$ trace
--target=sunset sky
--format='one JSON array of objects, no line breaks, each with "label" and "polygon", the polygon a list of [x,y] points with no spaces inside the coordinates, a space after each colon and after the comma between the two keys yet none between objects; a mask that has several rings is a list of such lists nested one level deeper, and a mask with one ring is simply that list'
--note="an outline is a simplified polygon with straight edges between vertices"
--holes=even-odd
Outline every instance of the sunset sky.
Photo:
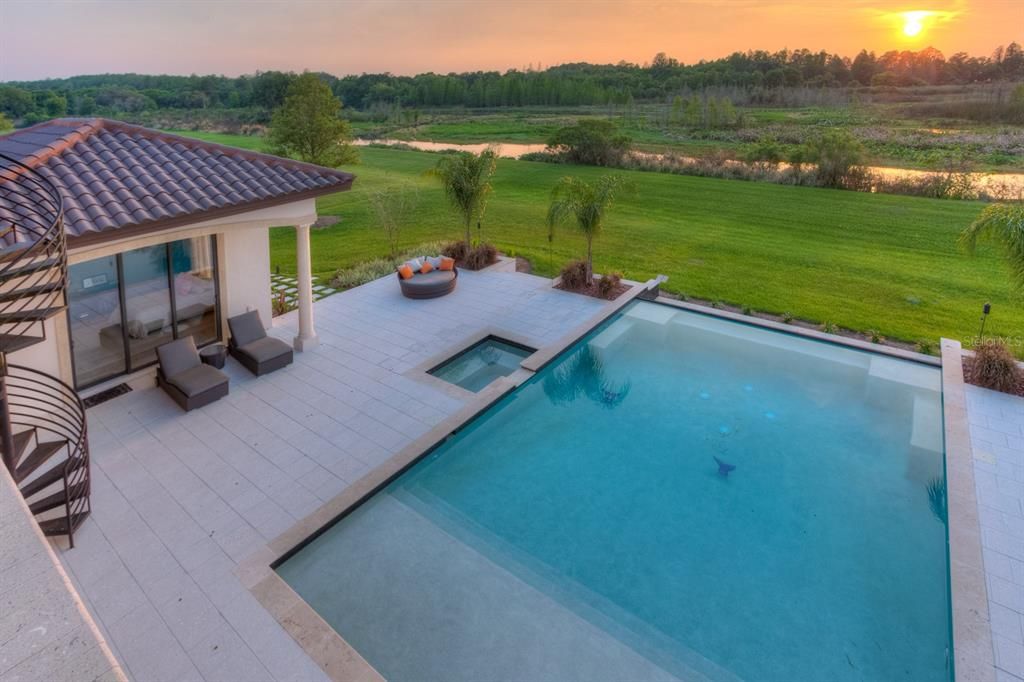
[{"label": "sunset sky", "polygon": [[642,64],[661,50],[686,63],[723,56],[735,50],[797,48],[823,49],[851,56],[862,48],[880,51],[934,46],[948,55],[958,51],[987,56],[996,45],[1024,41],[1024,0],[930,0],[919,2],[886,2],[882,0],[817,0],[774,2],[764,0],[616,1],[556,0],[507,2],[447,0],[318,0],[260,1],[208,0],[73,2],[0,0],[0,80],[20,80],[108,72],[241,74],[262,70],[321,70],[336,74],[388,71],[401,74],[517,68],[577,61],[604,63],[625,60]]}]

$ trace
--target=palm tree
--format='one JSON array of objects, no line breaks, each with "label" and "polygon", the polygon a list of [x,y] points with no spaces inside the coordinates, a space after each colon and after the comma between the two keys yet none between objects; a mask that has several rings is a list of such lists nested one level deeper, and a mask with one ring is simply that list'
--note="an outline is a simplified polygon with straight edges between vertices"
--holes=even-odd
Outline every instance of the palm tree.
[{"label": "palm tree", "polygon": [[973,253],[979,240],[988,240],[998,244],[1004,249],[1011,272],[1013,282],[1018,291],[1024,292],[1024,200],[1007,203],[997,203],[986,206],[976,220],[960,235],[959,242],[968,252]]},{"label": "palm tree", "polygon": [[497,152],[492,148],[487,148],[478,155],[467,152],[443,156],[428,174],[439,179],[443,186],[445,194],[452,206],[462,219],[465,231],[465,241],[468,246],[471,242],[471,226],[475,220],[479,226],[485,211],[488,197],[492,189],[490,181],[496,168]]},{"label": "palm tree", "polygon": [[588,283],[592,283],[593,272],[592,257],[592,246],[594,238],[601,232],[606,212],[612,205],[616,192],[626,184],[620,176],[610,175],[600,177],[592,184],[575,177],[563,177],[552,191],[552,197],[547,216],[550,240],[553,236],[555,226],[571,219],[575,221],[575,225],[585,238],[587,243],[586,264],[586,277]]}]

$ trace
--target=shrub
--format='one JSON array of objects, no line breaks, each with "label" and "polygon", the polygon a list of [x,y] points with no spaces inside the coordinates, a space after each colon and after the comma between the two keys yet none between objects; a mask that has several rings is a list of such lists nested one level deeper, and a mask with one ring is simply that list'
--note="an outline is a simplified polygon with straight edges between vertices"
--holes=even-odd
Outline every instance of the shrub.
[{"label": "shrub", "polygon": [[756,164],[761,164],[767,168],[774,168],[783,161],[784,157],[783,149],[775,139],[770,137],[763,137],[745,151],[742,158],[749,163]]},{"label": "shrub", "polygon": [[497,249],[491,244],[485,243],[481,243],[469,249],[464,262],[467,268],[473,270],[479,270],[497,261]]},{"label": "shrub", "polygon": [[983,387],[1005,392],[1011,392],[1020,384],[1022,377],[1021,370],[1013,355],[1004,343],[995,339],[983,339],[975,347],[975,356],[971,364],[971,371],[973,382]]},{"label": "shrub", "polygon": [[421,244],[407,251],[392,259],[386,258],[379,258],[362,262],[346,268],[339,269],[332,278],[330,282],[334,288],[347,289],[362,285],[368,282],[393,273],[398,265],[406,260],[415,257],[440,253],[444,254],[444,248],[449,245],[434,242]]},{"label": "shrub", "polygon": [[282,315],[292,310],[295,306],[289,303],[284,292],[282,290],[272,301],[272,316],[275,317]]},{"label": "shrub", "polygon": [[576,124],[558,129],[548,140],[548,150],[559,154],[569,162],[583,165],[610,166],[617,165],[629,150],[631,141],[628,137],[619,133],[615,124],[608,121],[596,119],[580,119]]},{"label": "shrub", "polygon": [[919,353],[927,355],[931,355],[934,354],[934,342],[927,340],[919,340],[916,344],[916,348]]},{"label": "shrub", "polygon": [[445,256],[453,259],[461,263],[465,261],[470,250],[470,245],[464,241],[458,241],[445,244],[441,249],[441,254]]},{"label": "shrub", "polygon": [[878,344],[882,342],[883,338],[878,331],[874,330],[869,330],[867,333],[872,343]]},{"label": "shrub", "polygon": [[753,312],[752,308],[748,305],[744,305],[741,310],[743,315],[747,316],[751,316]]},{"label": "shrub", "polygon": [[561,270],[561,283],[563,288],[572,290],[585,288],[588,283],[586,261],[576,259],[568,262]]},{"label": "shrub", "polygon": [[791,324],[794,318],[791,313],[787,311],[782,314],[782,321],[786,324]]},{"label": "shrub", "polygon": [[820,186],[836,188],[854,188],[864,174],[863,162],[864,158],[864,148],[859,141],[846,131],[833,130],[825,133],[807,144],[807,159],[817,164],[817,182]]},{"label": "shrub", "polygon": [[611,299],[621,282],[622,276],[619,272],[612,271],[604,275],[597,281],[598,292],[601,297]]},{"label": "shrub", "polygon": [[822,326],[822,332],[829,334],[834,334],[837,332],[838,328],[836,324],[830,321],[826,321]]}]

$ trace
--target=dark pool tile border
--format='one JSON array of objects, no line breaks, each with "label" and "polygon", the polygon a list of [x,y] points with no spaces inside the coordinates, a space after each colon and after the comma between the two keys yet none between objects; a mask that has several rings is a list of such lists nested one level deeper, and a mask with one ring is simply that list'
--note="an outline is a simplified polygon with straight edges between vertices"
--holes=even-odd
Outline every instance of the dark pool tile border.
[{"label": "dark pool tile border", "polygon": [[[306,653],[331,679],[347,682],[383,682],[385,678],[376,670],[276,573],[275,567],[315,538],[444,442],[476,417],[533,376],[535,371],[525,366],[527,361],[543,353],[547,363],[640,294],[657,285],[658,279],[648,283],[635,285],[627,292],[601,309],[587,321],[553,343],[543,347],[524,361],[516,371],[495,381],[476,394],[462,390],[468,396],[464,407],[418,438],[286,531],[243,560],[234,571],[241,583],[292,637]],[[505,337],[518,342],[523,337],[501,333]]]},{"label": "dark pool tile border", "polygon": [[955,678],[960,682],[995,682],[995,663],[978,510],[962,363],[963,353],[960,342],[943,338],[940,343],[941,350],[948,509],[948,522]]}]

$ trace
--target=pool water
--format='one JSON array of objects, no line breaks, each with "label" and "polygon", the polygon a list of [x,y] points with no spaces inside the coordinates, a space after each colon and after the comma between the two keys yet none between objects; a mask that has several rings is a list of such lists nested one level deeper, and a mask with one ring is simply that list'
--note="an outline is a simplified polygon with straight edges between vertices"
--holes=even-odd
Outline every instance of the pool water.
[{"label": "pool water", "polygon": [[389,680],[949,680],[952,676],[940,380],[937,368],[739,324],[650,302],[633,303],[276,569],[309,604]]},{"label": "pool water", "polygon": [[535,351],[528,348],[503,341],[495,337],[488,337],[428,372],[432,375],[473,392],[478,392],[498,378],[506,376],[518,369],[521,361]]}]

